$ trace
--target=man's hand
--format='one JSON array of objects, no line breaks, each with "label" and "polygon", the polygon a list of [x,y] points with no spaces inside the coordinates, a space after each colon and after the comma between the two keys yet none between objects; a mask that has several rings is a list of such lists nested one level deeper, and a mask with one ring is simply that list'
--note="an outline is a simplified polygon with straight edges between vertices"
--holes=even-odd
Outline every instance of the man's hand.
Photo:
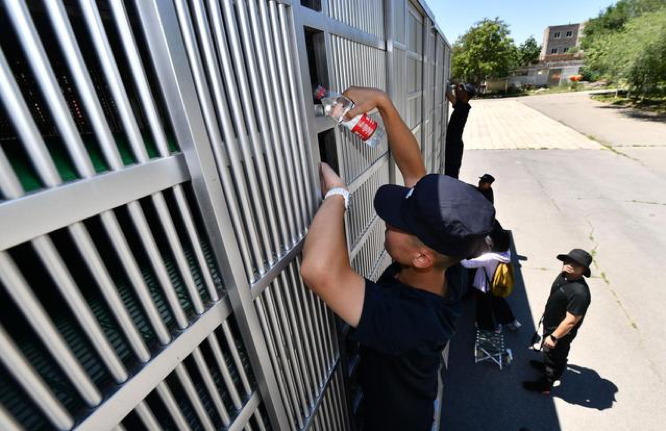
[{"label": "man's hand", "polygon": [[553,340],[550,336],[546,336],[543,343],[544,346],[550,349],[554,349],[557,343],[557,341],[553,341]]},{"label": "man's hand", "polygon": [[446,97],[452,105],[455,105],[456,103],[456,97],[453,91],[451,83],[446,85],[445,95]]},{"label": "man's hand", "polygon": [[468,93],[467,92],[463,83],[460,83],[456,85],[455,90],[455,97],[456,101],[459,101],[463,103],[468,103],[468,102],[470,98]]},{"label": "man's hand", "polygon": [[321,184],[322,196],[325,196],[328,191],[334,188],[341,187],[346,189],[346,184],[327,163],[323,162],[320,165],[320,176]]},{"label": "man's hand", "polygon": [[342,93],[355,103],[355,107],[346,114],[345,118],[349,120],[360,114],[377,108],[382,118],[387,135],[390,150],[402,174],[405,186],[411,187],[427,173],[422,159],[419,145],[411,131],[404,122],[389,97],[384,91],[372,88],[352,87]]},{"label": "man's hand", "polygon": [[387,103],[391,103],[391,102],[387,94],[383,91],[375,88],[359,87],[350,87],[342,94],[346,97],[353,101],[356,106],[346,113],[345,118],[346,120],[350,120],[356,116],[374,109],[377,108],[381,111]]}]

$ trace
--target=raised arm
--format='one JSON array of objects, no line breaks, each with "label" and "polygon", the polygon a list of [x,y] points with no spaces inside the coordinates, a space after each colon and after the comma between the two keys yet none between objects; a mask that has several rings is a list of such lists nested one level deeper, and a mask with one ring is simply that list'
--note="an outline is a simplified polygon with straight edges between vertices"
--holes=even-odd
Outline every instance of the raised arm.
[{"label": "raised arm", "polygon": [[351,87],[343,93],[355,103],[355,107],[348,112],[346,116],[349,119],[377,108],[383,120],[387,133],[389,146],[404,179],[405,186],[411,187],[427,173],[421,155],[420,149],[414,136],[402,119],[392,102],[385,92],[377,89],[361,87]]},{"label": "raised arm", "polygon": [[[353,327],[358,325],[362,312],[365,290],[365,280],[351,268],[346,242],[344,227],[344,197],[337,195],[325,198],[309,229],[303,248],[303,256],[300,273],[307,286],[321,298],[336,314]],[[326,163],[321,163],[322,191],[324,195],[332,188],[345,188],[345,184]]]}]

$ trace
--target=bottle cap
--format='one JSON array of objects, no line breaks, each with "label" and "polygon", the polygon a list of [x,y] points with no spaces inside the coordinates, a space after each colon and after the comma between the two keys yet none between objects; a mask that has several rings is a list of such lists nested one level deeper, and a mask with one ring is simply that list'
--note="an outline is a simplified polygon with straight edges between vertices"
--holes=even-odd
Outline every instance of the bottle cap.
[{"label": "bottle cap", "polygon": [[327,91],[322,85],[319,85],[316,89],[314,93],[314,96],[316,100],[320,100],[321,99],[326,95]]}]

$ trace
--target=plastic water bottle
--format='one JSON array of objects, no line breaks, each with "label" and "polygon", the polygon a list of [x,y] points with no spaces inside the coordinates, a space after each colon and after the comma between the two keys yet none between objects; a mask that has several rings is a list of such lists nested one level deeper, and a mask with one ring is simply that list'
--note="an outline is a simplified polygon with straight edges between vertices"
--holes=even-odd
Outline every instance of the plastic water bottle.
[{"label": "plastic water bottle", "polygon": [[370,147],[374,147],[378,145],[386,133],[384,128],[366,114],[367,113],[360,114],[348,121],[344,119],[345,114],[354,107],[354,103],[346,97],[340,94],[326,90],[323,86],[319,85],[315,91],[315,98],[321,101],[325,114],[335,119],[340,124],[348,128]]}]

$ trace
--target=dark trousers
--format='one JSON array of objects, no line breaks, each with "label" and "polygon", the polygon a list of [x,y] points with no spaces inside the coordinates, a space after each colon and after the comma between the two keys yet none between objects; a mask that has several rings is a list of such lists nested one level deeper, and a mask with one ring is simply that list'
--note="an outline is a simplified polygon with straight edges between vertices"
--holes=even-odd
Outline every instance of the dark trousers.
[{"label": "dark trousers", "polygon": [[515,317],[507,301],[503,298],[495,296],[488,292],[485,293],[477,290],[476,303],[476,318],[478,329],[493,330],[497,324],[505,325],[515,321]]},{"label": "dark trousers", "polygon": [[464,148],[464,144],[461,138],[461,140],[455,142],[447,140],[445,150],[445,175],[458,179],[461,166]]},{"label": "dark trousers", "polygon": [[545,346],[543,348],[543,360],[545,367],[545,377],[549,384],[551,385],[562,376],[567,364],[567,360],[573,338],[566,336],[557,341],[555,348],[550,349]]},{"label": "dark trousers", "polygon": [[445,175],[458,179],[463,156],[464,144],[462,138],[465,125],[469,114],[470,104],[460,102],[455,104],[447,127],[445,143]]}]

